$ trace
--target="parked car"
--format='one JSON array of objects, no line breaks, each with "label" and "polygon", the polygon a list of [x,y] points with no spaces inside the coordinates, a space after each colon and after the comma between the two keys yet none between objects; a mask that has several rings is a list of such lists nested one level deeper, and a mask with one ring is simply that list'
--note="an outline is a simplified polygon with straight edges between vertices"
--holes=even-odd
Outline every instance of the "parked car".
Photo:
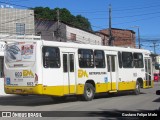
[{"label": "parked car", "polygon": [[154,82],[158,82],[159,81],[159,77],[160,77],[158,73],[154,73]]}]

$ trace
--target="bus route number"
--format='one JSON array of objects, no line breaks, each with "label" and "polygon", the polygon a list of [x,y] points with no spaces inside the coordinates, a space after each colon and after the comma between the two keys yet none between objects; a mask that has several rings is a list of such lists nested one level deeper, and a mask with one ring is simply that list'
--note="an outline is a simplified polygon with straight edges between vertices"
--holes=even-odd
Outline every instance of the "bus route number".
[{"label": "bus route number", "polygon": [[15,77],[17,78],[21,78],[22,76],[22,72],[15,72]]},{"label": "bus route number", "polygon": [[27,82],[27,86],[33,86],[33,82]]}]

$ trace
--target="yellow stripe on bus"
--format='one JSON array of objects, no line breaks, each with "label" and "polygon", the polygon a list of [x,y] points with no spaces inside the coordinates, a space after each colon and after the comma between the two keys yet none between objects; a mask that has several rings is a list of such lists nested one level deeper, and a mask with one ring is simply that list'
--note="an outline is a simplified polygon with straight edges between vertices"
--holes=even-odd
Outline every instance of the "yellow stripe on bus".
[{"label": "yellow stripe on bus", "polygon": [[[33,94],[46,95],[61,96],[71,94],[75,94],[79,95],[83,94],[84,90],[84,86],[83,84],[75,86],[76,85],[72,85],[68,86],[69,85],[61,86],[43,86],[40,84],[41,85],[31,86],[25,86],[27,87],[21,86],[5,86],[5,92],[9,94]],[[119,82],[117,85],[115,82],[111,84],[112,83],[100,83],[95,85],[96,93],[105,92],[116,90],[120,91],[127,90],[134,90],[136,85],[136,82],[134,81],[130,81],[132,82]],[[153,81],[151,81],[151,86],[146,86],[146,81],[144,81],[143,84],[143,88],[146,88],[153,87]]]}]

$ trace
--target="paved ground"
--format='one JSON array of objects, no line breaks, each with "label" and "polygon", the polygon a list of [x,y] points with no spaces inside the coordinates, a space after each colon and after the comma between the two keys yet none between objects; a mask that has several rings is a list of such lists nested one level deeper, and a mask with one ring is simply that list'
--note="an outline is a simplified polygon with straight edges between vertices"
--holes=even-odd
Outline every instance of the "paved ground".
[{"label": "paved ground", "polygon": [[[74,116],[84,116],[76,118],[76,120],[81,119],[88,119],[86,120],[93,119],[91,120],[96,119],[103,120],[109,117],[113,117],[108,119],[117,119],[117,116],[121,116],[123,112],[125,116],[129,111],[133,114],[137,114],[137,113],[142,116],[145,116],[145,114],[139,114],[142,113],[150,113],[150,111],[155,110],[159,110],[160,108],[160,96],[159,96],[155,94],[156,90],[160,89],[160,83],[155,83],[155,84],[154,88],[148,89],[142,89],[140,95],[134,95],[130,92],[124,93],[120,93],[113,95],[109,95],[105,94],[101,95],[97,95],[95,99],[92,101],[88,102],[80,101],[75,97],[70,97],[65,100],[66,101],[58,102],[54,102],[50,97],[44,96],[21,96],[17,95],[7,96],[0,96],[0,111],[22,111],[20,112],[27,111],[35,112],[40,111],[46,111],[48,112],[43,112],[42,116],[44,114],[51,116],[55,116],[54,119],[66,119],[70,120],[75,119]],[[51,112],[53,111],[62,111],[60,112]],[[72,116],[71,118],[65,116]],[[89,116],[90,118],[86,118],[86,116]],[[70,112],[70,111],[74,111],[75,112]],[[79,111],[83,111],[83,112],[79,112]],[[130,119],[133,118],[132,116]],[[125,119],[127,119],[126,116]],[[134,119],[136,119],[135,116]],[[17,120],[17,118],[14,119]],[[27,119],[29,118],[24,118]],[[52,118],[47,118],[50,119]]]}]

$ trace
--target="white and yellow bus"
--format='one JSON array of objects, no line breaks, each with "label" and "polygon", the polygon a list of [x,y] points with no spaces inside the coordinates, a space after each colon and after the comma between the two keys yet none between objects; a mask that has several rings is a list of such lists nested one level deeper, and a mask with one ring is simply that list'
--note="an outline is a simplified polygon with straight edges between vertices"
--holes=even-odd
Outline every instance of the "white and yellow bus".
[{"label": "white and yellow bus", "polygon": [[5,87],[5,92],[8,94],[25,94],[46,95],[54,97],[66,96],[71,95],[77,95],[82,96],[83,99],[87,101],[92,100],[94,97],[95,93],[110,93],[122,91],[132,91],[136,94],[140,94],[140,88],[146,88],[153,87],[152,61],[150,56],[151,52],[147,50],[128,48],[114,47],[94,45],[84,44],[68,43],[48,41],[41,40],[37,41],[32,41],[18,42],[10,44],[7,44],[5,48],[4,63]]}]

